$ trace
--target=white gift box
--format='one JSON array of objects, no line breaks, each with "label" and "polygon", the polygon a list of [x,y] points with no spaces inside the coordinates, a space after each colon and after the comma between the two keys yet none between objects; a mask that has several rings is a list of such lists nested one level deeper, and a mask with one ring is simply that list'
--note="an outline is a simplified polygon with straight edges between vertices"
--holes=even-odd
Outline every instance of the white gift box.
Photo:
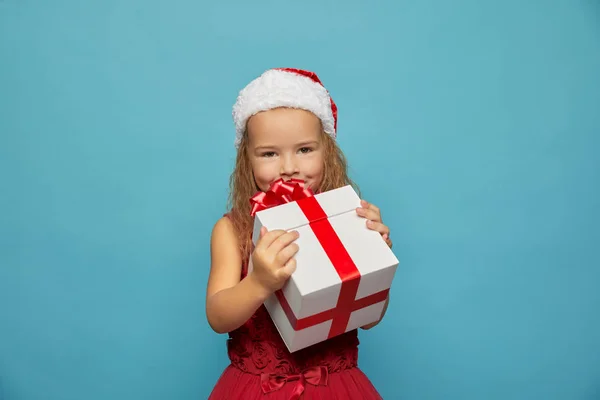
[{"label": "white gift box", "polygon": [[[300,248],[296,255],[297,268],[281,290],[270,296],[264,304],[289,351],[294,352],[376,321],[380,319],[395,272],[399,262],[379,233],[367,228],[365,219],[357,215],[356,208],[360,206],[360,198],[350,185],[256,212],[254,221],[253,242],[257,243],[261,227],[265,226],[269,230],[298,230],[299,236],[296,242]],[[250,261],[249,272],[253,268]]]}]

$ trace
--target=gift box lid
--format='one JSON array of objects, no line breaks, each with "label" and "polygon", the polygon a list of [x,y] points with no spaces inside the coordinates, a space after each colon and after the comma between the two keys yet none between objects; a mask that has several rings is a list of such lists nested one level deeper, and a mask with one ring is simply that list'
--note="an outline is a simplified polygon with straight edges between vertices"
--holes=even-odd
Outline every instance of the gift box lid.
[{"label": "gift box lid", "polygon": [[320,207],[328,218],[348,212],[353,211],[360,206],[360,199],[358,195],[351,185],[347,185],[340,188],[328,191],[314,195],[314,199],[306,198],[284,204],[257,212],[255,217],[258,222],[254,224],[253,241],[256,246],[259,236],[260,229],[263,225],[270,230],[284,230],[288,231],[296,229],[309,223],[310,222],[302,210],[298,205],[303,202],[317,200]]}]

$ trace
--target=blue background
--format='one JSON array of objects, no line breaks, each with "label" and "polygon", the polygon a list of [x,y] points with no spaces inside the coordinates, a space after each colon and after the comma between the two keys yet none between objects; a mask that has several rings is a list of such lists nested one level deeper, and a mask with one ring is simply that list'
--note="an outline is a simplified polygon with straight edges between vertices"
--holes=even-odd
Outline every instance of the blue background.
[{"label": "blue background", "polygon": [[361,365],[386,399],[600,399],[600,258],[598,253],[600,212],[600,2],[596,0],[516,1],[438,0],[370,2],[362,1],[250,2],[0,0],[0,381],[5,400],[205,399],[226,364],[225,337],[211,332],[204,315],[204,297],[209,265],[209,236],[213,224],[223,213],[234,155],[231,107],[240,88],[268,67],[289,66],[316,70],[340,106],[340,142],[365,197],[381,207],[401,260],[386,320],[374,330],[361,333]]}]

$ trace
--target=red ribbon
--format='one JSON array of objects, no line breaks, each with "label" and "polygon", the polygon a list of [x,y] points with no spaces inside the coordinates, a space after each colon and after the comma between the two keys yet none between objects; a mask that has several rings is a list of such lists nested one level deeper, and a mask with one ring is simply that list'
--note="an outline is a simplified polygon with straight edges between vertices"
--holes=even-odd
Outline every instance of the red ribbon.
[{"label": "red ribbon", "polygon": [[278,179],[277,181],[273,182],[267,192],[258,192],[249,200],[252,206],[251,215],[253,216],[259,211],[269,208],[305,198],[312,197],[314,194],[310,188],[304,188],[304,181],[297,179],[292,179],[288,181],[284,181],[283,179]]},{"label": "red ribbon", "polygon": [[327,385],[328,377],[328,369],[324,366],[316,366],[304,370],[298,374],[261,374],[261,385],[262,389],[265,394],[281,389],[287,382],[294,381],[298,381],[298,382],[289,400],[298,400],[305,390],[306,382],[315,386],[323,385],[323,386]]},{"label": "red ribbon", "polygon": [[389,289],[384,290],[363,298],[356,300],[357,293],[361,277],[360,272],[327,218],[327,215],[311,192],[303,187],[303,182],[298,180],[288,183],[280,179],[273,184],[268,192],[264,193],[260,192],[252,197],[253,209],[258,211],[290,202],[295,201],[309,221],[309,225],[337,272],[342,282],[337,304],[335,308],[301,319],[297,319],[281,290],[276,291],[275,294],[294,330],[301,330],[332,319],[328,338],[332,338],[345,332],[352,312],[383,301],[387,298]]}]

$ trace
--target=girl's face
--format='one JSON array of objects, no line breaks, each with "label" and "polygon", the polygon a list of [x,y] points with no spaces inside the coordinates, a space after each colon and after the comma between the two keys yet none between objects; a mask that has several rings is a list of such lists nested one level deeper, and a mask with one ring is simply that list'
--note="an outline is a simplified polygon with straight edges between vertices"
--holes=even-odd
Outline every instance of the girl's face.
[{"label": "girl's face", "polygon": [[304,110],[285,108],[278,108],[256,114],[250,118],[247,124],[247,130],[249,142],[248,153],[255,181],[260,190],[267,191],[271,183],[280,178],[287,180],[294,178],[305,180],[306,186],[316,191],[322,180],[324,165],[324,155],[321,120],[312,113]]}]

